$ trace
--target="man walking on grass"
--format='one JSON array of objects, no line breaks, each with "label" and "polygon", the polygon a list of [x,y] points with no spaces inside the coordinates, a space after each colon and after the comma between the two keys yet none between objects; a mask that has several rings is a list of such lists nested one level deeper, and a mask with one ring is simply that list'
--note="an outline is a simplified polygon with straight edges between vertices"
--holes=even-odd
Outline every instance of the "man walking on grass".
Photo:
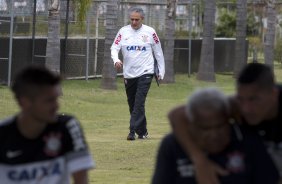
[{"label": "man walking on grass", "polygon": [[[131,24],[123,27],[119,30],[111,48],[111,55],[116,69],[119,70],[123,68],[124,83],[125,85],[130,114],[130,131],[127,137],[127,140],[135,140],[135,133],[137,134],[139,139],[144,139],[148,137],[147,122],[145,114],[145,103],[147,94],[149,90],[154,73],[154,57],[156,58],[159,71],[157,78],[161,81],[164,77],[165,71],[164,59],[160,41],[154,29],[146,25],[142,24],[145,15],[142,9],[134,7],[129,10],[129,16]],[[118,53],[122,49],[123,61],[119,60]]]}]

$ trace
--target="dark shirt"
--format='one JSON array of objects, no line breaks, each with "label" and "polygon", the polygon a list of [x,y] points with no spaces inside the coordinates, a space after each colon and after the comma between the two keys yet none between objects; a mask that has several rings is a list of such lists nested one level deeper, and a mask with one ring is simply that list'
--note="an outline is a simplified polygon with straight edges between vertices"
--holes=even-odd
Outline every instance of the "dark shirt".
[{"label": "dark shirt", "polygon": [[[277,184],[279,179],[278,172],[259,137],[255,134],[240,130],[238,126],[236,127],[238,131],[232,131],[230,144],[225,150],[220,153],[212,155],[208,155],[210,159],[229,171],[229,175],[220,177],[220,184]],[[152,184],[196,184],[195,177],[194,167],[192,163],[178,143],[174,135],[170,134],[164,138],[159,149],[155,171],[152,182]]]},{"label": "dark shirt", "polygon": [[76,119],[70,116],[59,116],[56,122],[48,124],[41,134],[35,139],[29,139],[23,136],[20,132],[17,125],[17,117],[13,117],[9,119],[0,122],[0,183],[11,184],[35,183],[40,184],[52,183],[53,184],[66,184],[70,183],[69,180],[72,173],[93,167],[94,163],[91,156],[79,123]]}]

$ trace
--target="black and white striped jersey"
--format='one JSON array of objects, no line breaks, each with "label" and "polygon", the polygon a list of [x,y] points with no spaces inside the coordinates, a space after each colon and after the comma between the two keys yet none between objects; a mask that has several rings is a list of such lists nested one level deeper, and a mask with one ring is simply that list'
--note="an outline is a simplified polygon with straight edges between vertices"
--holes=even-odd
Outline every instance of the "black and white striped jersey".
[{"label": "black and white striped jersey", "polygon": [[37,139],[28,139],[22,135],[17,127],[17,116],[12,117],[0,123],[0,182],[7,184],[66,184],[70,183],[70,177],[72,173],[86,169],[94,168],[94,162],[90,153],[81,128],[78,121],[74,118],[70,116],[66,116],[58,115],[57,122],[49,124],[47,126]]}]

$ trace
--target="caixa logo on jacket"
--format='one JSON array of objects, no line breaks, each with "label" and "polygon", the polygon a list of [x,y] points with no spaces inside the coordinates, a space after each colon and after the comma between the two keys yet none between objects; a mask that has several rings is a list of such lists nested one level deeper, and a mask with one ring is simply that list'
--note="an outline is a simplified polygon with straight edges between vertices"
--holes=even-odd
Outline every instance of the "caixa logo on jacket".
[{"label": "caixa logo on jacket", "polygon": [[146,51],[146,47],[144,46],[127,46],[126,50],[127,49],[129,51]]}]

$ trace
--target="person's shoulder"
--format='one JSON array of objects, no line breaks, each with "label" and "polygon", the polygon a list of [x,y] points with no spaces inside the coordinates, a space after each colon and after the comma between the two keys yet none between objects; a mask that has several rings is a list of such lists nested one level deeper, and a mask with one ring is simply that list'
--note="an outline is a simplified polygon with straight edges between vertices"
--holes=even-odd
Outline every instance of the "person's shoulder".
[{"label": "person's shoulder", "polygon": [[15,121],[16,123],[16,116],[12,116],[14,117],[10,117],[5,119],[1,121],[0,122],[0,136],[1,141],[5,141],[5,140],[4,136],[5,137],[9,136],[14,135],[14,134],[16,130]]},{"label": "person's shoulder", "polygon": [[0,129],[4,128],[11,125],[15,122],[16,117],[14,116],[10,116],[12,117],[9,117],[5,119],[0,121]]},{"label": "person's shoulder", "polygon": [[72,119],[75,119],[75,117],[71,115],[67,114],[59,114],[57,118],[58,123],[66,123]]},{"label": "person's shoulder", "polygon": [[164,137],[160,146],[159,153],[165,155],[167,158],[175,160],[186,160],[188,164],[189,163],[191,162],[190,156],[186,154],[181,146],[177,140],[175,135],[172,133],[170,133]]},{"label": "person's shoulder", "polygon": [[59,128],[64,129],[69,129],[74,126],[80,126],[79,122],[76,117],[73,116],[68,114],[59,114],[57,117],[57,122],[55,124],[51,124],[51,126],[59,126]]},{"label": "person's shoulder", "polygon": [[175,136],[173,133],[168,133],[170,134],[165,135],[161,142],[161,145],[162,149],[169,150],[178,150],[180,149],[180,145],[179,145]]},{"label": "person's shoulder", "polygon": [[49,126],[55,126],[53,128],[61,132],[65,135],[66,139],[67,140],[71,140],[71,143],[72,141],[74,145],[70,145],[70,147],[83,148],[83,150],[87,149],[87,146],[85,141],[83,129],[78,119],[71,115],[67,115],[63,114],[65,115],[58,115],[57,123],[54,124]]},{"label": "person's shoulder", "polygon": [[131,30],[131,26],[130,25],[126,25],[126,26],[121,27],[119,31],[120,33],[125,32]]},{"label": "person's shoulder", "polygon": [[141,26],[144,26],[144,29],[149,32],[153,34],[154,33],[156,32],[154,28],[144,24]]},{"label": "person's shoulder", "polygon": [[172,144],[176,143],[176,138],[174,134],[172,133],[168,133],[170,134],[165,135],[162,142],[168,144]]}]

